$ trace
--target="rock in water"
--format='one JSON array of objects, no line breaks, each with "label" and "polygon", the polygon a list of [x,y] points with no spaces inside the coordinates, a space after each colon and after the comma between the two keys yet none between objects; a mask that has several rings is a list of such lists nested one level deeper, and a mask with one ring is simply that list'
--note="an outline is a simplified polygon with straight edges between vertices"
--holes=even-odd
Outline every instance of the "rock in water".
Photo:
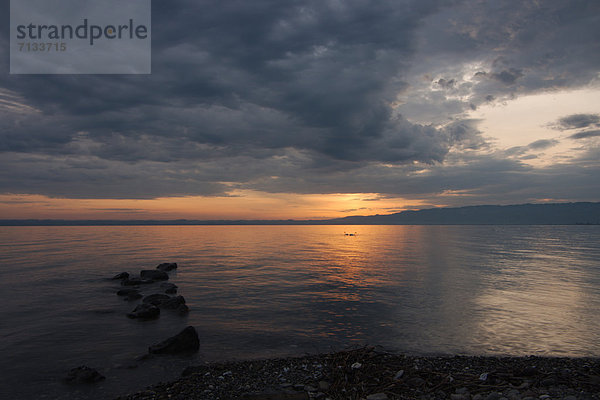
[{"label": "rock in water", "polygon": [[160,309],[154,305],[145,303],[147,304],[139,304],[131,313],[127,314],[128,317],[134,319],[154,319],[159,317],[160,313]]},{"label": "rock in water", "polygon": [[154,280],[150,279],[143,279],[135,278],[129,279],[130,278],[122,280],[121,285],[126,286],[135,286],[143,284],[149,284],[154,283]]},{"label": "rock in water", "polygon": [[79,367],[71,369],[64,380],[69,383],[95,383],[105,379],[106,378],[96,370],[92,368],[85,366],[79,366]]},{"label": "rock in water", "polygon": [[172,297],[167,300],[160,302],[160,306],[167,309],[178,309],[180,305],[185,305],[185,300],[183,296],[175,296],[177,297]]},{"label": "rock in water", "polygon": [[165,294],[162,294],[158,293],[160,294],[155,294],[149,295],[143,298],[142,302],[151,304],[157,306],[164,302],[165,301],[170,299],[171,297]]},{"label": "rock in water", "polygon": [[140,276],[142,279],[161,280],[168,280],[169,276],[166,272],[158,270],[143,270],[140,272]]},{"label": "rock in water", "polygon": [[134,301],[139,299],[143,297],[143,296],[141,293],[137,292],[132,292],[125,297],[125,301]]},{"label": "rock in water", "polygon": [[149,353],[154,354],[171,354],[185,352],[197,352],[199,349],[199,341],[197,332],[193,326],[188,326],[178,334],[163,341],[155,345],[149,347]]},{"label": "rock in water", "polygon": [[127,301],[131,301],[136,300],[144,296],[140,293],[138,289],[130,288],[126,288],[118,291],[117,294],[119,296],[125,296],[125,300]]},{"label": "rock in water", "polygon": [[177,269],[177,263],[161,263],[155,268],[162,271],[170,271],[176,269]]},{"label": "rock in water", "polygon": [[173,294],[177,293],[177,289],[178,287],[174,284],[166,282],[165,283],[161,283],[160,288],[165,290],[165,293],[169,294]]},{"label": "rock in water", "polygon": [[111,278],[113,280],[128,279],[129,277],[129,273],[127,272],[122,272],[118,274]]}]

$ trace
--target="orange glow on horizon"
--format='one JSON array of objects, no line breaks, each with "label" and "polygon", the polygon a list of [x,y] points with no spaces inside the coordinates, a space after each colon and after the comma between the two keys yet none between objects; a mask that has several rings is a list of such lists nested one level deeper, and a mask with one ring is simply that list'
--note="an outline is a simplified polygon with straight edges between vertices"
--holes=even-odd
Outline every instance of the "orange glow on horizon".
[{"label": "orange glow on horizon", "polygon": [[192,219],[209,220],[234,219],[324,219],[358,215],[388,214],[419,206],[422,202],[397,198],[381,197],[376,194],[309,194],[269,193],[247,190],[236,190],[225,196],[198,196],[170,197],[150,199],[88,199],[54,198],[41,195],[17,194],[8,194],[0,195],[0,219]]}]

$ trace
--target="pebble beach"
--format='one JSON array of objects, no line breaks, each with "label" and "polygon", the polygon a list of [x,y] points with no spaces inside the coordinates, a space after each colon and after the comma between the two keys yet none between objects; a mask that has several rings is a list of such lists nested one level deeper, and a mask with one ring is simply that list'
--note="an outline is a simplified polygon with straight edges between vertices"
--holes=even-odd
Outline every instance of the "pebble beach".
[{"label": "pebble beach", "polygon": [[244,399],[265,400],[288,399],[347,399],[352,400],[421,399],[484,400],[505,400],[600,399],[600,358],[579,358],[460,356],[413,356],[390,353],[375,347],[362,348],[332,353],[289,358],[254,360],[219,363],[187,367],[183,372],[181,378],[173,382],[160,383],[134,394],[122,396],[116,400],[187,399]]}]

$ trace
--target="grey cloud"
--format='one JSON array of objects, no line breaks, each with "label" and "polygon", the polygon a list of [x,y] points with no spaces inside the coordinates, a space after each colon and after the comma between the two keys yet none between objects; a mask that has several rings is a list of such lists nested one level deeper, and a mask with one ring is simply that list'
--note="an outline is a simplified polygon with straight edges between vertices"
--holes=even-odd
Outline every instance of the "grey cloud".
[{"label": "grey cloud", "polygon": [[[422,29],[418,33],[419,47],[415,56],[416,67],[406,79],[409,84],[416,89],[403,98],[407,103],[400,108],[410,120],[414,114],[411,102],[421,103],[423,97],[428,97],[428,83],[423,82],[422,75],[431,76],[434,81],[450,76],[456,78],[455,87],[463,84],[466,90],[461,95],[463,113],[484,103],[509,100],[521,96],[551,89],[577,88],[587,85],[597,79],[597,67],[600,63],[600,34],[597,29],[597,17],[600,13],[600,3],[581,0],[566,3],[559,0],[538,1],[527,0],[519,2],[459,2],[425,18]],[[452,93],[445,98],[432,98],[428,115],[419,115],[420,121],[430,118],[439,118],[440,114],[452,117],[444,103],[455,101],[456,94]]]},{"label": "grey cloud", "polygon": [[506,85],[513,85],[517,79],[523,76],[522,70],[513,69],[508,70],[504,70],[500,72],[491,74],[491,77],[501,82]]},{"label": "grey cloud", "polygon": [[600,130],[596,129],[588,130],[591,128],[596,128],[600,127],[600,114],[581,114],[574,114],[563,117],[559,119],[555,122],[548,125],[551,128],[563,131],[568,130],[584,129],[580,131],[570,135],[569,138],[574,139],[582,139],[600,136]]},{"label": "grey cloud", "polygon": [[[481,104],[550,88],[577,87],[595,78],[600,61],[595,16],[600,8],[593,2],[477,2],[397,1],[367,2],[281,1],[224,2],[186,1],[153,3],[153,74],[149,76],[17,76],[6,73],[7,63],[0,65],[0,91],[11,94],[0,98],[0,192],[36,193],[62,197],[139,198],[185,195],[227,195],[233,188],[300,193],[369,192],[389,196],[442,198],[445,191],[469,191],[460,201],[482,202],[495,197],[519,202],[558,189],[544,185],[544,176],[555,175],[568,189],[570,173],[575,177],[573,196],[589,197],[594,182],[582,164],[572,168],[534,169],[500,153],[469,158],[472,153],[491,150],[474,121],[466,119],[463,113]],[[514,150],[513,154],[542,150],[556,143],[544,139]],[[2,32],[0,49],[7,58],[6,32]],[[393,108],[399,96],[406,104]]]},{"label": "grey cloud", "polygon": [[482,137],[477,125],[480,121],[472,119],[464,119],[455,121],[445,126],[444,131],[448,136],[449,142],[460,148],[464,149],[479,150],[488,147],[489,145]]},{"label": "grey cloud", "polygon": [[[151,198],[169,196],[180,196],[192,194],[203,195],[222,195],[229,189],[216,181],[216,175],[210,177],[187,166],[173,165],[151,162],[140,162],[133,164],[79,157],[27,157],[10,154],[3,157],[0,178],[0,191],[5,193],[42,194],[54,197],[85,198]],[[16,181],[15,176],[20,177]]]},{"label": "grey cloud", "polygon": [[528,149],[541,150],[552,147],[560,143],[556,140],[546,139],[540,139],[542,140],[538,140],[531,143],[526,147],[530,148]]},{"label": "grey cloud", "polygon": [[596,114],[573,114],[559,119],[557,122],[552,125],[557,129],[561,130],[582,129],[580,128],[596,127],[600,126],[600,115]]},{"label": "grey cloud", "polygon": [[600,130],[593,130],[589,131],[584,131],[576,133],[570,136],[569,137],[569,138],[574,139],[581,139],[600,136]]},{"label": "grey cloud", "polygon": [[447,80],[442,78],[437,81],[437,83],[438,85],[446,89],[453,88],[456,82],[456,80],[455,79],[451,79]]},{"label": "grey cloud", "polygon": [[530,160],[539,158],[538,155],[532,154],[528,154],[530,155],[527,155],[520,157],[520,160]]},{"label": "grey cloud", "polygon": [[546,149],[558,145],[559,141],[552,139],[541,139],[528,144],[529,145],[524,146],[518,146],[512,147],[503,151],[506,156],[520,156],[519,159],[524,160],[537,158],[537,155],[531,154],[523,155],[531,151],[537,151]]},{"label": "grey cloud", "polygon": [[[225,6],[206,2],[180,2],[167,5],[156,3],[153,39],[153,74],[149,76],[57,76],[4,78],[3,84],[26,99],[28,103],[41,110],[44,120],[56,119],[66,127],[59,134],[61,144],[66,146],[82,130],[93,140],[103,144],[95,154],[108,158],[165,160],[185,156],[132,148],[128,143],[143,147],[175,137],[202,145],[225,147],[228,153],[256,148],[279,149],[290,147],[314,151],[333,158],[355,161],[376,160],[389,162],[440,161],[446,151],[436,138],[444,134],[408,122],[391,114],[389,104],[405,84],[396,76],[404,70],[413,51],[413,34],[421,18],[437,10],[435,2],[402,4],[392,1],[379,3],[376,7],[364,2],[333,3],[297,1],[288,3],[259,1]],[[24,132],[17,127],[5,141],[6,150],[18,151],[29,146],[44,128]],[[43,136],[49,142],[35,144],[40,148],[55,146],[53,133],[46,131]]]}]

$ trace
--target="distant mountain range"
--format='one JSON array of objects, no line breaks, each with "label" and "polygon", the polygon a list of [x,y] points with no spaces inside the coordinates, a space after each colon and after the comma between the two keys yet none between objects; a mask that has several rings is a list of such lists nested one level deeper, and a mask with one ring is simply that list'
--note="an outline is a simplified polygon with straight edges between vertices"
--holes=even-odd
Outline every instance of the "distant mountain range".
[{"label": "distant mountain range", "polygon": [[133,225],[483,225],[572,225],[577,224],[588,225],[595,225],[600,224],[600,202],[578,202],[569,203],[505,205],[492,205],[470,206],[454,208],[436,208],[402,212],[387,215],[355,216],[323,220],[184,220],[32,220],[0,220],[0,226],[83,226],[96,225],[100,226]]},{"label": "distant mountain range", "polygon": [[388,215],[362,216],[354,216],[333,220],[329,223],[360,224],[383,224],[420,225],[460,225],[483,224],[498,225],[575,224],[600,224],[600,203],[579,202],[575,203],[527,204],[503,206],[493,205],[470,206],[455,208],[436,208],[402,212]]}]

